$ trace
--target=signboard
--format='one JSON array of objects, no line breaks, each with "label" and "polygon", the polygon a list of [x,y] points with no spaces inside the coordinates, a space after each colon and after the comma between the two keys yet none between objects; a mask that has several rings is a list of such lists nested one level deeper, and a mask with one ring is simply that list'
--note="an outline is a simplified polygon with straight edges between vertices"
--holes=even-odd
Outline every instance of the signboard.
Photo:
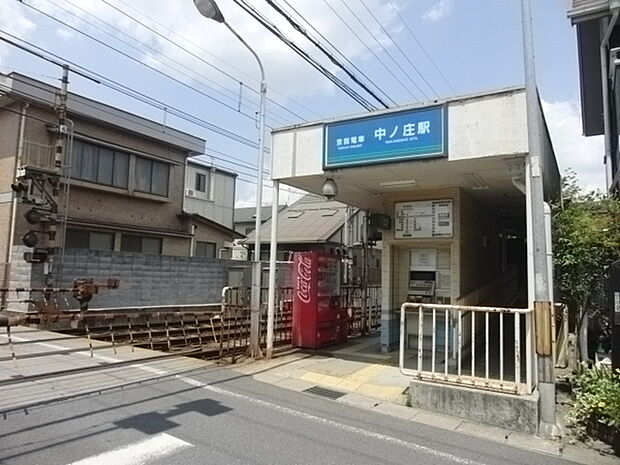
[{"label": "signboard", "polygon": [[395,204],[395,238],[399,239],[412,238],[427,238],[452,237],[453,233],[453,211],[452,200],[442,200],[422,201],[398,203]]},{"label": "signboard", "polygon": [[417,271],[436,271],[437,267],[437,249],[412,249],[410,252],[410,270]]},{"label": "signboard", "polygon": [[411,110],[327,124],[325,130],[324,169],[347,167],[433,157],[447,156],[446,129],[446,107],[435,107]]}]

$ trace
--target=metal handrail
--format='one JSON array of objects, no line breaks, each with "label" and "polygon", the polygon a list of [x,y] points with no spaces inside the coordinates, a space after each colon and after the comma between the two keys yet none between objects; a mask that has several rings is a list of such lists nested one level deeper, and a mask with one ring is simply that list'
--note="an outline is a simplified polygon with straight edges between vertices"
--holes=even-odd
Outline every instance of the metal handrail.
[{"label": "metal handrail", "polygon": [[[439,304],[425,304],[405,302],[401,305],[400,316],[399,367],[402,374],[428,381],[462,385],[475,388],[518,394],[528,394],[532,392],[533,368],[534,364],[532,340],[532,308],[483,307]],[[416,369],[405,368],[406,313],[417,313],[418,318],[417,339],[417,364]],[[514,381],[506,379],[504,349],[504,315],[512,315],[514,319]],[[497,315],[499,327],[498,339],[499,343],[499,376],[493,377],[490,372],[490,347],[489,319],[490,315]],[[484,375],[476,376],[476,338],[478,334],[476,323],[479,315],[484,315]],[[424,356],[425,314],[432,317],[430,369],[425,369]],[[439,355],[444,357],[442,371],[437,370],[437,346],[438,334],[437,323],[438,317],[444,319],[443,338],[443,352]],[[521,318],[525,323],[525,382],[521,382],[521,352],[522,348],[521,333]],[[470,362],[469,367],[463,367],[463,349],[469,345],[470,349]],[[456,373],[450,373],[448,361],[456,359]],[[466,322],[470,329],[464,329],[464,321],[468,315],[470,319]],[[453,352],[450,359],[450,339],[452,339]],[[464,373],[467,369],[471,370],[469,375]]]}]

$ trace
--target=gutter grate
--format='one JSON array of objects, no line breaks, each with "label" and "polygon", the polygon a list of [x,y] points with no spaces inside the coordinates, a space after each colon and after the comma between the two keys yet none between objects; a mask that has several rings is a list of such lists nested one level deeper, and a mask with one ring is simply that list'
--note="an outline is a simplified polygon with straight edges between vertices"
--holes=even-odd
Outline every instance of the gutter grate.
[{"label": "gutter grate", "polygon": [[335,400],[345,395],[346,393],[318,386],[314,386],[302,391],[304,392],[321,397],[327,398]]}]

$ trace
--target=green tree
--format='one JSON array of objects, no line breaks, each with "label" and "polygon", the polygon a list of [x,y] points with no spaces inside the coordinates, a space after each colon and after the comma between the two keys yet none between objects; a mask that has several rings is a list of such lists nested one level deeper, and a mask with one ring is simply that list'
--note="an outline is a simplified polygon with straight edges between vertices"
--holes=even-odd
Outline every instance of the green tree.
[{"label": "green tree", "polygon": [[560,300],[567,304],[575,319],[575,331],[578,335],[579,353],[583,361],[588,360],[588,314],[600,310],[601,297],[604,293],[607,269],[612,262],[620,258],[620,200],[597,192],[586,192],[580,188],[575,173],[569,170],[562,181],[562,203],[554,207],[553,231],[555,284],[560,294]]}]

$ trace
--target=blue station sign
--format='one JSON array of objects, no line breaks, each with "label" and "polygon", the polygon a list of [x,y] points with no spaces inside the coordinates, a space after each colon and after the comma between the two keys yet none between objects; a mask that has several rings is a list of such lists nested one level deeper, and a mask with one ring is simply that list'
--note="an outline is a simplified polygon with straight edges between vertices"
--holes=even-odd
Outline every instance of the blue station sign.
[{"label": "blue station sign", "polygon": [[324,163],[325,169],[364,165],[433,157],[447,156],[446,110],[444,106],[411,110],[327,124],[325,130]]}]

